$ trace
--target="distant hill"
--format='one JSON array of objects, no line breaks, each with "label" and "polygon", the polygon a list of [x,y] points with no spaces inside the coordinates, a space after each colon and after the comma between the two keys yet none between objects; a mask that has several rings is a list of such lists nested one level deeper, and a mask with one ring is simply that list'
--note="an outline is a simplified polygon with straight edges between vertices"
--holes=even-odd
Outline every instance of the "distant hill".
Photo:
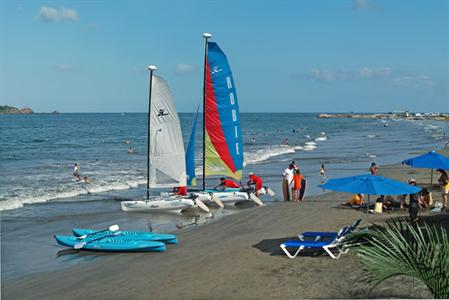
[{"label": "distant hill", "polygon": [[15,107],[4,105],[5,106],[0,105],[0,114],[32,114],[34,113],[32,109],[27,107],[25,107],[21,109],[19,109]]}]

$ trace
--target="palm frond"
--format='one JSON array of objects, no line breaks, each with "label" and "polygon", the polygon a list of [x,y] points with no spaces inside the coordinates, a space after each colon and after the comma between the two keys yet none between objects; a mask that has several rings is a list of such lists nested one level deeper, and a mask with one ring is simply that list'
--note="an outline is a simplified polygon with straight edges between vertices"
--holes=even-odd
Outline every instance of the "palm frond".
[{"label": "palm frond", "polygon": [[364,267],[371,273],[370,280],[372,284],[370,292],[378,285],[389,278],[400,275],[410,276],[422,281],[429,289],[435,298],[449,298],[449,245],[448,232],[442,227],[430,226],[425,223],[423,227],[413,226],[403,221],[397,221],[388,222],[385,228],[374,224],[373,229],[365,230],[352,234],[346,243],[350,247],[358,254]]}]

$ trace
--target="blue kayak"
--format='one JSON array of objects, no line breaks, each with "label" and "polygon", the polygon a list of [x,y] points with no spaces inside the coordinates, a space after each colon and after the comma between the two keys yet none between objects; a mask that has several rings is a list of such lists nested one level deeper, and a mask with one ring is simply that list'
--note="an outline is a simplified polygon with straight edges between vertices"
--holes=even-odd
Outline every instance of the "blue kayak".
[{"label": "blue kayak", "polygon": [[[178,244],[177,236],[170,234],[163,234],[150,232],[128,231],[119,231],[115,233],[116,237],[120,237],[124,240],[139,240],[156,241],[165,243],[170,244]],[[75,228],[71,230],[76,237],[87,235],[91,235],[88,237],[97,237],[114,234],[113,232],[109,231],[105,231],[94,233],[98,230],[86,229]]]},{"label": "blue kayak", "polygon": [[55,235],[54,236],[58,244],[69,247],[74,248],[76,244],[83,242],[87,242],[80,250],[106,251],[113,252],[161,252],[166,250],[166,246],[164,243],[156,241],[132,240],[127,240],[120,237],[114,236],[105,237],[98,240],[97,241],[98,237],[94,238],[79,239],[79,238],[73,236]]}]

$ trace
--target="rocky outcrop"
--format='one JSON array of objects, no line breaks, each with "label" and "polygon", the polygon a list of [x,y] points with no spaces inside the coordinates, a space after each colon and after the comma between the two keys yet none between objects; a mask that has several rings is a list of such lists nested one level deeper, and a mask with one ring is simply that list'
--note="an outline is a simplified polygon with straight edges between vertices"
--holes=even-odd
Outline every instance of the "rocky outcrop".
[{"label": "rocky outcrop", "polygon": [[15,107],[5,105],[3,106],[0,105],[0,114],[32,114],[34,113],[32,109],[28,107],[25,107],[21,109],[19,109]]}]

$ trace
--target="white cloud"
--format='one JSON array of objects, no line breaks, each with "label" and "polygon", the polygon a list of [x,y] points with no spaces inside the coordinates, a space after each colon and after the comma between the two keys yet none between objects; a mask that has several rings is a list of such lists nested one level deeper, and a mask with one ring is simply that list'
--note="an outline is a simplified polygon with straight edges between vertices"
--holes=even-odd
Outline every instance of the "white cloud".
[{"label": "white cloud", "polygon": [[188,74],[196,71],[196,69],[194,66],[184,63],[180,63],[176,65],[175,70],[175,74],[181,76],[186,75]]},{"label": "white cloud", "polygon": [[93,22],[88,22],[85,27],[85,30],[93,30],[97,29],[98,26],[97,23]]},{"label": "white cloud", "polygon": [[393,85],[401,87],[414,88],[420,88],[429,89],[433,88],[436,84],[433,78],[429,76],[425,75],[410,75],[408,76],[403,76],[397,77],[392,79],[391,82]]},{"label": "white cloud", "polygon": [[374,3],[370,0],[353,0],[352,9],[355,10],[359,11],[368,10],[375,10],[379,11],[382,10],[382,7]]},{"label": "white cloud", "polygon": [[362,67],[354,70],[334,70],[314,68],[306,72],[305,76],[310,79],[320,82],[326,83],[338,81],[344,81],[360,79],[367,79],[382,78],[390,76],[392,72],[392,69],[388,67],[374,68],[366,67]]},{"label": "white cloud", "polygon": [[390,75],[392,70],[388,67],[376,68],[375,68],[364,67],[360,68],[354,72],[355,77],[364,79],[367,78],[373,78],[386,77]]},{"label": "white cloud", "polygon": [[51,7],[46,6],[42,6],[39,12],[39,16],[38,16],[41,21],[48,22],[76,22],[80,19],[79,18],[76,11],[74,9],[66,8],[61,8],[59,9]]},{"label": "white cloud", "polygon": [[69,72],[73,70],[74,69],[73,65],[65,64],[59,64],[55,66],[57,67],[56,68],[60,71],[65,72]]},{"label": "white cloud", "polygon": [[394,70],[389,67],[380,67],[376,68],[368,67],[361,67],[357,69],[339,70],[335,70],[314,68],[308,71],[304,74],[306,78],[321,83],[328,83],[339,82],[375,80],[401,88],[428,89],[432,89],[439,85],[431,76],[420,74],[422,75],[416,75],[409,71],[399,70]]},{"label": "white cloud", "polygon": [[306,77],[321,82],[332,82],[336,80],[336,75],[334,71],[325,69],[323,70],[321,70],[317,68],[314,68],[312,69],[306,73]]}]

